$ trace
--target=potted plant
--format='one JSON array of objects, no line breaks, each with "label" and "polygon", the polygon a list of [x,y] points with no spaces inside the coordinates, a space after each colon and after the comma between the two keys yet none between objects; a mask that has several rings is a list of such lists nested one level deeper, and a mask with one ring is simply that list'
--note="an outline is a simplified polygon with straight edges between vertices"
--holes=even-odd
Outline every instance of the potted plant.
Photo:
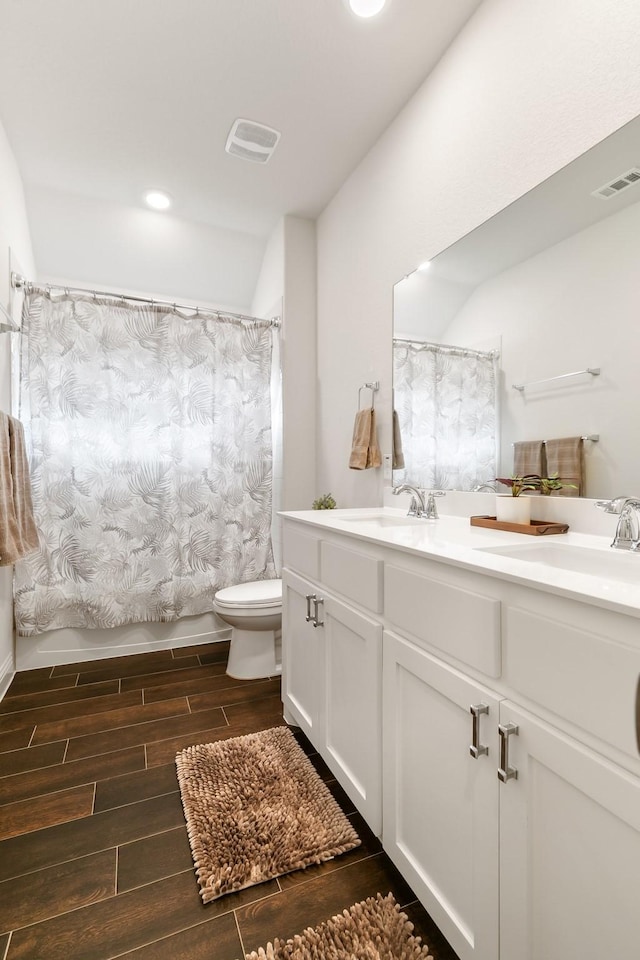
[{"label": "potted plant", "polygon": [[312,502],[312,509],[317,510],[332,509],[336,509],[336,502],[331,493],[322,495]]},{"label": "potted plant", "polygon": [[539,482],[539,490],[541,495],[549,496],[552,492],[567,488],[577,489],[577,485],[573,484],[562,483],[559,479],[557,473],[551,476],[538,478]]},{"label": "potted plant", "polygon": [[513,476],[509,478],[496,478],[497,482],[510,487],[510,494],[496,494],[496,519],[500,521],[521,524],[530,524],[530,498],[526,497],[521,498],[522,492],[539,489],[540,479],[537,475],[527,475],[525,476]]}]

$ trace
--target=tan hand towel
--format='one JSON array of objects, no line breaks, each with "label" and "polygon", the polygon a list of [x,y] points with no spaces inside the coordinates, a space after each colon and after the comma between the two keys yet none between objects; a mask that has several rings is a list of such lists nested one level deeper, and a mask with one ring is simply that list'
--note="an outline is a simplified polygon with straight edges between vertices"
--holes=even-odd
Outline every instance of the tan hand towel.
[{"label": "tan hand towel", "polygon": [[0,566],[10,565],[38,547],[38,536],[33,514],[28,466],[25,449],[23,428],[21,422],[0,412]]},{"label": "tan hand towel", "polygon": [[514,457],[513,476],[523,476],[534,474],[541,476],[543,475],[543,440],[538,441],[523,441],[514,443]]},{"label": "tan hand towel", "polygon": [[[583,442],[581,436],[575,437],[546,440],[546,455],[547,475],[551,477],[556,475],[563,485],[562,489],[554,492],[561,496],[582,496],[584,489]],[[570,484],[575,486],[566,486]]]},{"label": "tan hand towel", "polygon": [[366,466],[366,468],[377,468],[381,466],[382,462],[382,456],[378,445],[375,410],[372,408],[370,411],[370,432]]},{"label": "tan hand towel", "polygon": [[382,461],[380,451],[378,447],[376,432],[375,413],[373,407],[358,411],[355,418],[351,453],[349,463],[349,468],[360,470],[380,466]]},{"label": "tan hand towel", "polygon": [[403,469],[405,466],[404,454],[403,454],[401,433],[397,411],[394,408],[393,415],[393,421],[392,425],[393,429],[392,438],[392,469]]},{"label": "tan hand towel", "polygon": [[31,485],[26,449],[23,424],[18,420],[10,416],[9,422],[10,448],[14,505],[17,522],[22,544],[22,552],[24,556],[39,547],[39,540],[33,512]]},{"label": "tan hand towel", "polygon": [[21,541],[15,509],[13,491],[13,482],[11,468],[9,418],[5,413],[0,412],[0,566],[13,564],[21,555]]}]

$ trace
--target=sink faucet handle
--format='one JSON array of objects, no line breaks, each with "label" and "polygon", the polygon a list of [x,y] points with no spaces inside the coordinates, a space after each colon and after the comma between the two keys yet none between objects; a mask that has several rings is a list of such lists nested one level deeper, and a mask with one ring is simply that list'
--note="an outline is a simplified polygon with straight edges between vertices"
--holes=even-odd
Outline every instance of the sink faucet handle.
[{"label": "sink faucet handle", "polygon": [[442,497],[446,495],[446,492],[441,490],[433,490],[428,492],[427,500],[423,516],[427,519],[438,519],[438,513],[435,501],[435,497]]}]

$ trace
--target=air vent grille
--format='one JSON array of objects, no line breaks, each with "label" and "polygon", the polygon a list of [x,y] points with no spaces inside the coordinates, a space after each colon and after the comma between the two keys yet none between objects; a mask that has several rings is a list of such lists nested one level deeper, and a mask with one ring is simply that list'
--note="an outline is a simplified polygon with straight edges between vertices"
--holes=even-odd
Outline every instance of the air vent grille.
[{"label": "air vent grille", "polygon": [[254,162],[265,163],[269,160],[279,141],[281,134],[276,130],[256,122],[244,119],[237,119],[234,123],[228,136],[225,149],[231,155]]},{"label": "air vent grille", "polygon": [[608,199],[619,194],[622,191],[636,183],[640,182],[640,168],[633,168],[592,192],[593,196],[603,199]]}]

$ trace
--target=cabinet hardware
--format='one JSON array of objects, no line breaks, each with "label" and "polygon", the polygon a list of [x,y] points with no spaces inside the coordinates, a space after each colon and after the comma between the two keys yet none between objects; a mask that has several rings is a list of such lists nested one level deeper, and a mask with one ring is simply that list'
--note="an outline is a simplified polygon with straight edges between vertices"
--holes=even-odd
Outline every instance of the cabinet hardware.
[{"label": "cabinet hardware", "polygon": [[306,602],[306,616],[305,618],[306,622],[311,622],[313,618],[311,611],[311,602],[316,599],[314,594],[308,594],[305,596]]},{"label": "cabinet hardware", "polygon": [[500,766],[498,770],[498,777],[501,782],[505,783],[509,780],[518,778],[518,770],[509,766],[509,755],[508,740],[511,735],[518,735],[519,731],[518,725],[510,722],[504,725],[498,724],[498,730],[500,737]]},{"label": "cabinet hardware", "polygon": [[320,626],[324,626],[324,620],[319,620],[319,605],[324,603],[324,599],[318,597],[314,595],[313,598],[314,608],[313,627],[316,628]]},{"label": "cabinet hardware", "polygon": [[483,703],[470,706],[470,712],[472,716],[472,744],[469,748],[470,753],[473,758],[477,759],[481,756],[489,754],[489,750],[488,746],[479,743],[480,733],[480,715],[489,714],[489,706]]}]

